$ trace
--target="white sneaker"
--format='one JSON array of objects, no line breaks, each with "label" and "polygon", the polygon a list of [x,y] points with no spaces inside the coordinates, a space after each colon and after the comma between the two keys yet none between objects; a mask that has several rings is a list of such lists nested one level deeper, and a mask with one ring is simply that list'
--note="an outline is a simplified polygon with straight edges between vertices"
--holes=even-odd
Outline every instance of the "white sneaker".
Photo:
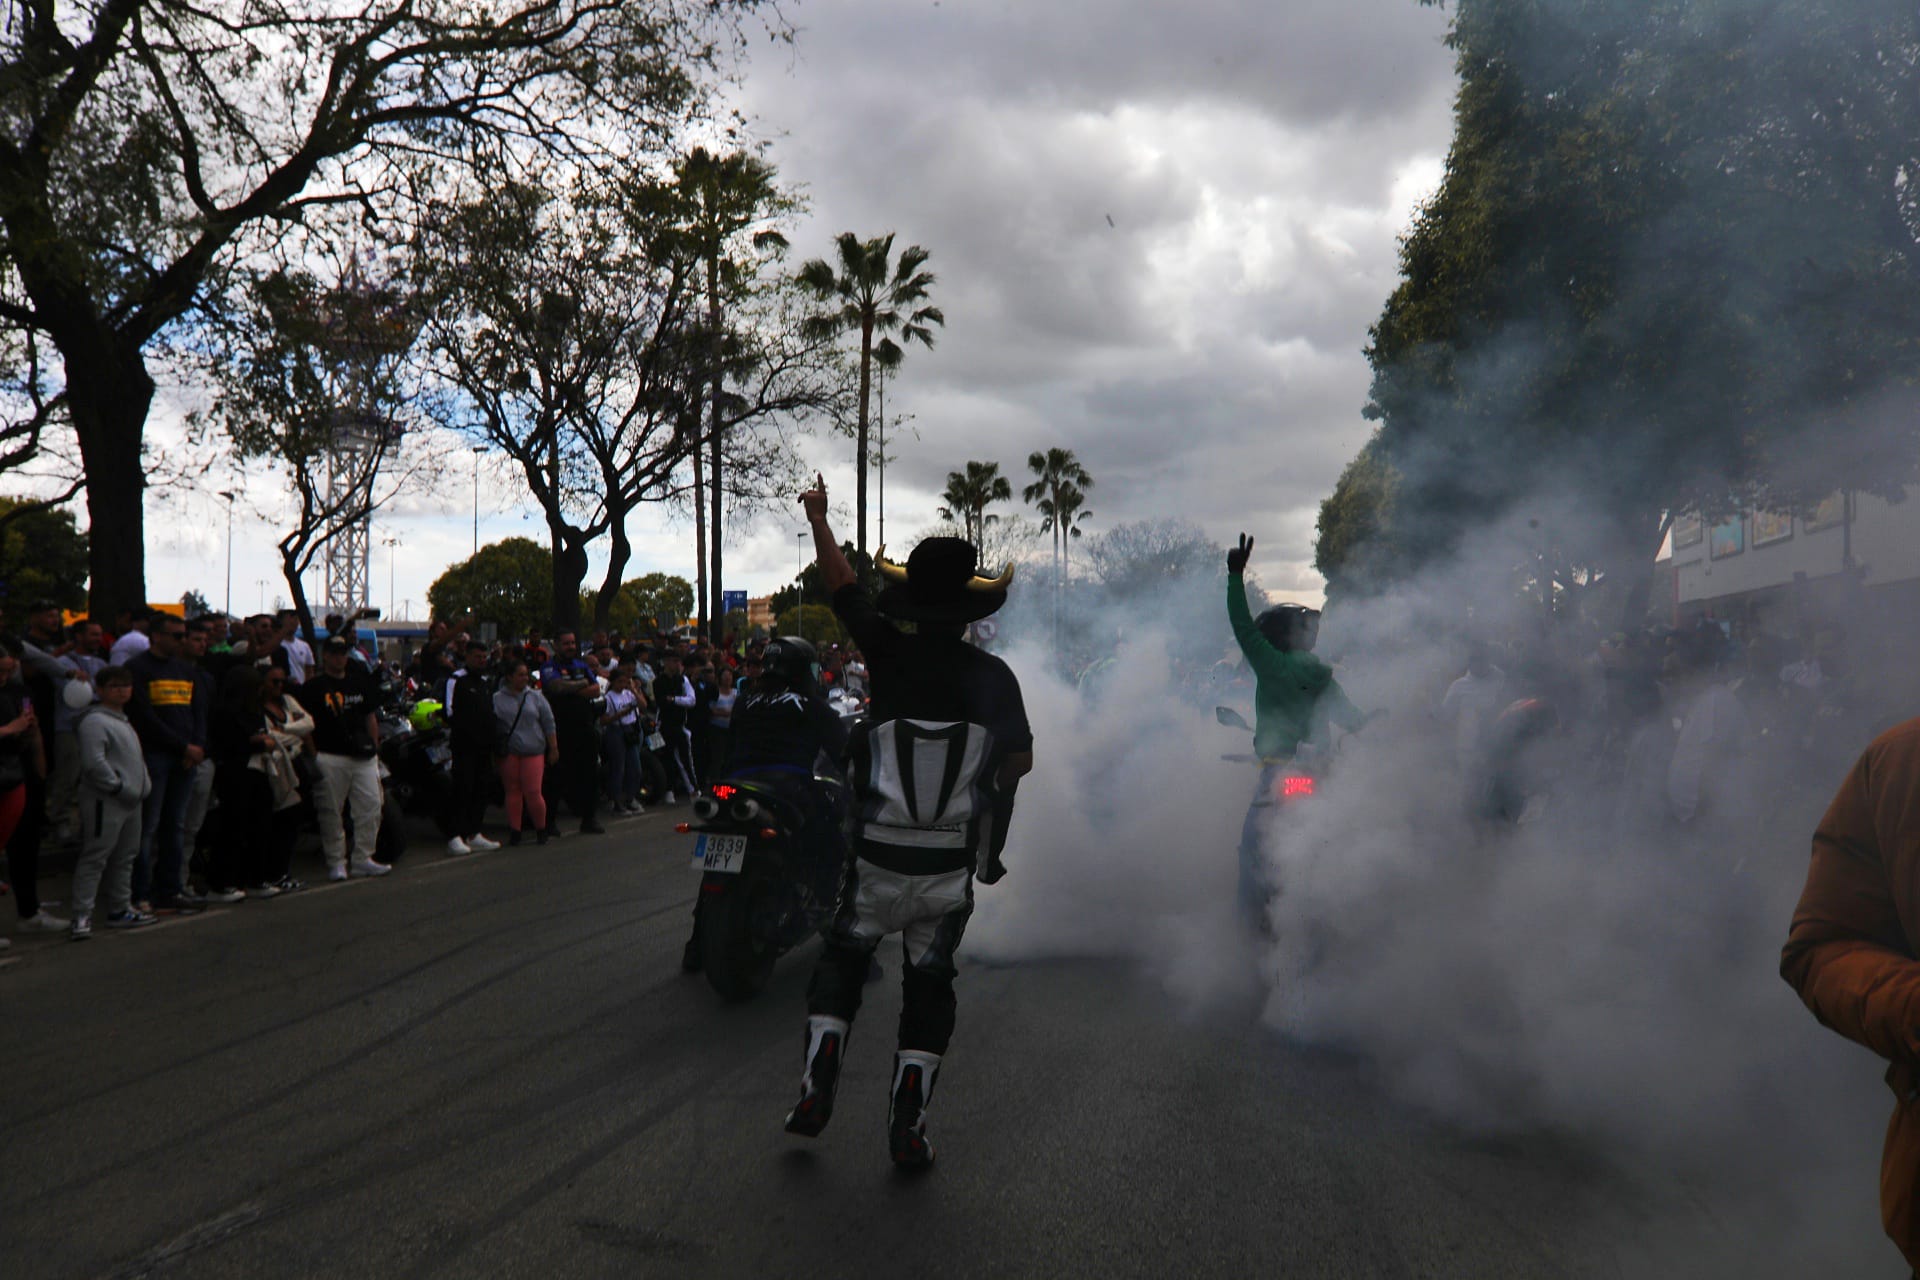
[{"label": "white sneaker", "polygon": [[673,791],[667,791],[664,796],[663,804],[672,805],[678,802],[676,795]]},{"label": "white sneaker", "polygon": [[375,861],[353,862],[349,868],[351,876],[360,877],[376,877],[383,876],[391,872],[394,868],[389,864],[385,864]]},{"label": "white sneaker", "polygon": [[449,854],[457,856],[466,855],[472,852],[473,848],[467,841],[456,835],[448,840],[446,848]]},{"label": "white sneaker", "polygon": [[501,849],[501,844],[477,833],[468,843],[474,851],[489,851]]},{"label": "white sneaker", "polygon": [[34,915],[20,920],[19,926],[22,931],[45,932],[53,932],[69,929],[70,920],[55,916],[43,908]]},{"label": "white sneaker", "polygon": [[329,881],[336,882],[348,880],[348,871],[346,865],[334,865],[328,867],[326,877]]}]

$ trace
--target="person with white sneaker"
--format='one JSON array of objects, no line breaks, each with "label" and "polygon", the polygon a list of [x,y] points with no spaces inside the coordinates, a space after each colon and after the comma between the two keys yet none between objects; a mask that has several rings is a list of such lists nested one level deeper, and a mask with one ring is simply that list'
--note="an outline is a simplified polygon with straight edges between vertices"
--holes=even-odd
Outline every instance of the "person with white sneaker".
[{"label": "person with white sneaker", "polygon": [[[316,722],[312,739],[320,772],[315,800],[329,880],[386,875],[393,868],[373,858],[384,799],[378,769],[379,726],[375,712],[379,694],[373,678],[363,669],[349,666],[350,642],[343,636],[332,636],[324,643],[321,660],[322,672],[302,685],[300,701]],[[349,861],[343,817],[349,805],[354,816],[353,851]]]},{"label": "person with white sneaker", "polygon": [[455,856],[501,848],[500,844],[483,835],[481,829],[493,765],[492,751],[496,729],[493,705],[493,684],[488,675],[488,647],[483,641],[469,640],[464,650],[465,663],[446,683],[443,700],[450,732],[452,789],[449,801],[449,823],[454,832],[446,847]]},{"label": "person with white sneaker", "polygon": [[140,844],[144,803],[152,787],[140,742],[124,710],[133,693],[133,675],[124,667],[107,666],[94,675],[94,685],[100,700],[79,714],[74,730],[80,765],[77,794],[82,828],[82,848],[73,874],[70,937],[78,942],[91,936],[97,898],[104,887],[107,911],[102,924],[118,930],[154,924],[157,917],[132,907],[131,874]]}]

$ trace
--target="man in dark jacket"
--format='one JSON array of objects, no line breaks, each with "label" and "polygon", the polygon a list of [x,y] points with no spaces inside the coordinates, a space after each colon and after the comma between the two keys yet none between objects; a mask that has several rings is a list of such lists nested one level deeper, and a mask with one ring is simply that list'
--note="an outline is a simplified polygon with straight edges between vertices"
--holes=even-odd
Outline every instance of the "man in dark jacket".
[{"label": "man in dark jacket", "polygon": [[[828,525],[823,484],[801,497],[814,537],[817,557],[837,615],[869,661],[872,698],[870,723],[853,748],[851,774],[859,816],[836,910],[809,987],[806,1054],[801,1097],[786,1121],[787,1132],[814,1137],[828,1122],[847,1041],[874,950],[889,933],[901,933],[905,960],[888,1130],[891,1156],[897,1167],[924,1168],[934,1161],[925,1114],[955,1024],[955,955],[973,906],[973,881],[998,882],[1017,782],[1032,768],[1033,741],[1017,679],[1003,661],[965,642],[966,626],[995,612],[1005,602],[1012,569],[991,580],[977,575],[977,550],[963,539],[923,539],[903,568],[875,556],[887,588],[870,600]],[[914,624],[909,633],[893,620]]]},{"label": "man in dark jacket", "polygon": [[151,623],[149,648],[126,664],[134,679],[134,694],[126,710],[140,740],[152,786],[143,813],[141,849],[132,874],[135,904],[150,904],[154,910],[195,911],[205,906],[205,900],[188,892],[185,882],[184,826],[195,774],[204,761],[210,710],[201,688],[198,668],[185,658],[186,625],[181,619],[161,613]]},{"label": "man in dark jacket", "polygon": [[450,729],[451,763],[451,811],[448,820],[453,832],[447,851],[456,855],[499,848],[499,844],[480,834],[492,772],[492,752],[496,729],[492,700],[494,689],[487,670],[488,646],[483,642],[470,639],[465,648],[465,664],[446,682],[443,704]]}]

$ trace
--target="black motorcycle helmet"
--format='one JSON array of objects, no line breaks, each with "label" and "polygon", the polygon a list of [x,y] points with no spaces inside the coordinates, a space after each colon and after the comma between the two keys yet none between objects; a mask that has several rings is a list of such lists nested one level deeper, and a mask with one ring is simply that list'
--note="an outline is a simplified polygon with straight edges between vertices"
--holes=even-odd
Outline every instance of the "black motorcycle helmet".
[{"label": "black motorcycle helmet", "polygon": [[818,656],[815,646],[805,639],[794,636],[781,636],[767,643],[762,656],[763,670],[762,680],[780,685],[789,691],[808,695],[815,689]]},{"label": "black motorcycle helmet", "polygon": [[1264,637],[1276,648],[1282,651],[1312,652],[1316,642],[1320,611],[1297,603],[1284,603],[1265,610],[1255,619],[1256,625]]}]

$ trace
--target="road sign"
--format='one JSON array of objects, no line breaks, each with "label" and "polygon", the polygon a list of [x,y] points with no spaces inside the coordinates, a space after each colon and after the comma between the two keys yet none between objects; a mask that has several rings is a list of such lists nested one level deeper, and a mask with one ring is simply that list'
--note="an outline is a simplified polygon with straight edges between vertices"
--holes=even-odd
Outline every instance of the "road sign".
[{"label": "road sign", "polygon": [[723,594],[723,615],[735,612],[743,612],[747,611],[748,592],[744,590],[724,590]]}]

